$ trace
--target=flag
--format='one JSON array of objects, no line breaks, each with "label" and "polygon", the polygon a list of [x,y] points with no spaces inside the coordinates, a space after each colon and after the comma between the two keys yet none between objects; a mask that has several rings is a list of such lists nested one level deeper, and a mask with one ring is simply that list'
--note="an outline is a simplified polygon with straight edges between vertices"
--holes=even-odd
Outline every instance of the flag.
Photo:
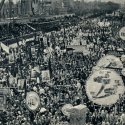
[{"label": "flag", "polygon": [[9,54],[9,47],[4,44],[1,42],[1,47],[5,52]]}]

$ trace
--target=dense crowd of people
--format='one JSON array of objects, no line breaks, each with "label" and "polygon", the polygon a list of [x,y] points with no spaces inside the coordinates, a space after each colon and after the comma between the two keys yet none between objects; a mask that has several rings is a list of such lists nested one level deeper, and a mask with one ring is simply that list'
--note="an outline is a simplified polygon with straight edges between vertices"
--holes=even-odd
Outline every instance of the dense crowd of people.
[{"label": "dense crowd of people", "polygon": [[[98,26],[99,18],[95,19],[84,20],[71,26],[63,27],[58,31],[45,32],[47,33],[40,32],[34,36],[34,40],[30,41],[23,40],[16,43],[16,47],[14,46],[9,47],[9,54],[1,47],[0,62],[1,66],[0,71],[0,86],[10,88],[11,92],[7,95],[6,100],[6,109],[0,112],[0,124],[3,125],[56,125],[69,124],[70,118],[66,116],[62,113],[62,109],[63,105],[68,104],[76,105],[83,104],[87,105],[89,110],[86,115],[86,125],[125,125],[125,101],[124,96],[120,97],[120,101],[113,105],[105,107],[96,105],[89,100],[86,94],[85,85],[87,79],[91,73],[93,68],[97,63],[100,58],[101,58],[110,51],[114,52],[114,55],[117,55],[119,49],[122,49],[124,55],[124,51],[125,43],[121,39],[117,41],[119,39],[116,34],[115,30],[121,27],[120,23],[117,25],[115,25],[115,21],[111,21],[109,27],[104,27]],[[26,97],[28,92],[33,91],[39,94],[40,100],[40,107],[47,110],[44,112],[40,112],[40,108],[33,112],[28,109],[26,105]],[[46,71],[44,70],[49,70],[50,78],[44,81],[42,71]],[[78,45],[75,51],[72,47],[74,45]],[[29,33],[24,27],[24,34]],[[16,31],[17,31],[21,28],[17,28]],[[81,50],[80,46],[84,47]],[[1,31],[1,36],[3,36],[2,33]]]},{"label": "dense crowd of people", "polygon": [[[4,23],[4,22],[0,24],[0,40],[12,39],[13,38],[21,37],[27,34],[33,33],[36,28],[37,31],[49,32],[55,30],[60,30],[62,24],[63,25],[67,26],[72,25],[74,25],[74,22],[77,23],[81,20],[78,16],[70,15],[67,16],[59,16],[51,17],[47,19],[37,19],[37,18],[35,19],[31,22],[26,22],[18,23],[18,20],[13,20],[13,22],[9,23],[8,21],[8,24]],[[35,29],[32,29],[33,26]],[[30,25],[31,27],[27,26]],[[21,20],[20,18],[19,22]]]}]

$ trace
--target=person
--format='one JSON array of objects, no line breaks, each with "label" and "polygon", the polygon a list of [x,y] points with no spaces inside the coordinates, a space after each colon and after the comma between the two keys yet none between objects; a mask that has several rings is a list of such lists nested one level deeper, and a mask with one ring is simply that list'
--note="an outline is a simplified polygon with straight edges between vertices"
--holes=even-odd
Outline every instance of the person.
[{"label": "person", "polygon": [[121,115],[121,119],[122,125],[125,124],[125,115],[124,111]]},{"label": "person", "polygon": [[122,125],[121,120],[119,118],[116,123],[116,125]]}]

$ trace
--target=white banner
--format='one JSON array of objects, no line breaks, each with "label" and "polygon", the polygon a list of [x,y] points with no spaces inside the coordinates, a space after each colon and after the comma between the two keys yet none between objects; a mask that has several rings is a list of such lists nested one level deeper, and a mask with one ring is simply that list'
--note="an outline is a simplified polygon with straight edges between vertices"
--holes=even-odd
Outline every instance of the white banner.
[{"label": "white banner", "polygon": [[124,85],[123,81],[121,77],[118,73],[113,70],[109,69],[102,69],[95,71],[89,78],[86,83],[86,92],[89,98],[92,102],[97,104],[100,105],[105,106],[109,105],[109,106],[116,103],[120,98],[119,99],[119,95],[123,95],[124,93]]},{"label": "white banner", "polygon": [[1,42],[1,47],[5,52],[9,54],[9,47],[4,44]]}]

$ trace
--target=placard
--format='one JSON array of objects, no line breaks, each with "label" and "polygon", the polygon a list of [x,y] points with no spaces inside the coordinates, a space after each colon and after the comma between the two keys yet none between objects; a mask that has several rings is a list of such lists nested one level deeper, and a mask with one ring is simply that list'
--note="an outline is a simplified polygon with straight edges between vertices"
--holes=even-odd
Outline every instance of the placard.
[{"label": "placard", "polygon": [[42,73],[42,81],[45,82],[49,82],[50,80],[50,74],[49,70],[43,70]]},{"label": "placard", "polygon": [[28,92],[26,98],[26,103],[27,107],[29,110],[34,111],[38,109],[40,105],[40,99],[39,95],[35,92],[31,91],[33,92]]},{"label": "placard", "polygon": [[24,89],[24,85],[25,79],[18,79],[18,83],[17,86],[19,90],[23,90]]}]

